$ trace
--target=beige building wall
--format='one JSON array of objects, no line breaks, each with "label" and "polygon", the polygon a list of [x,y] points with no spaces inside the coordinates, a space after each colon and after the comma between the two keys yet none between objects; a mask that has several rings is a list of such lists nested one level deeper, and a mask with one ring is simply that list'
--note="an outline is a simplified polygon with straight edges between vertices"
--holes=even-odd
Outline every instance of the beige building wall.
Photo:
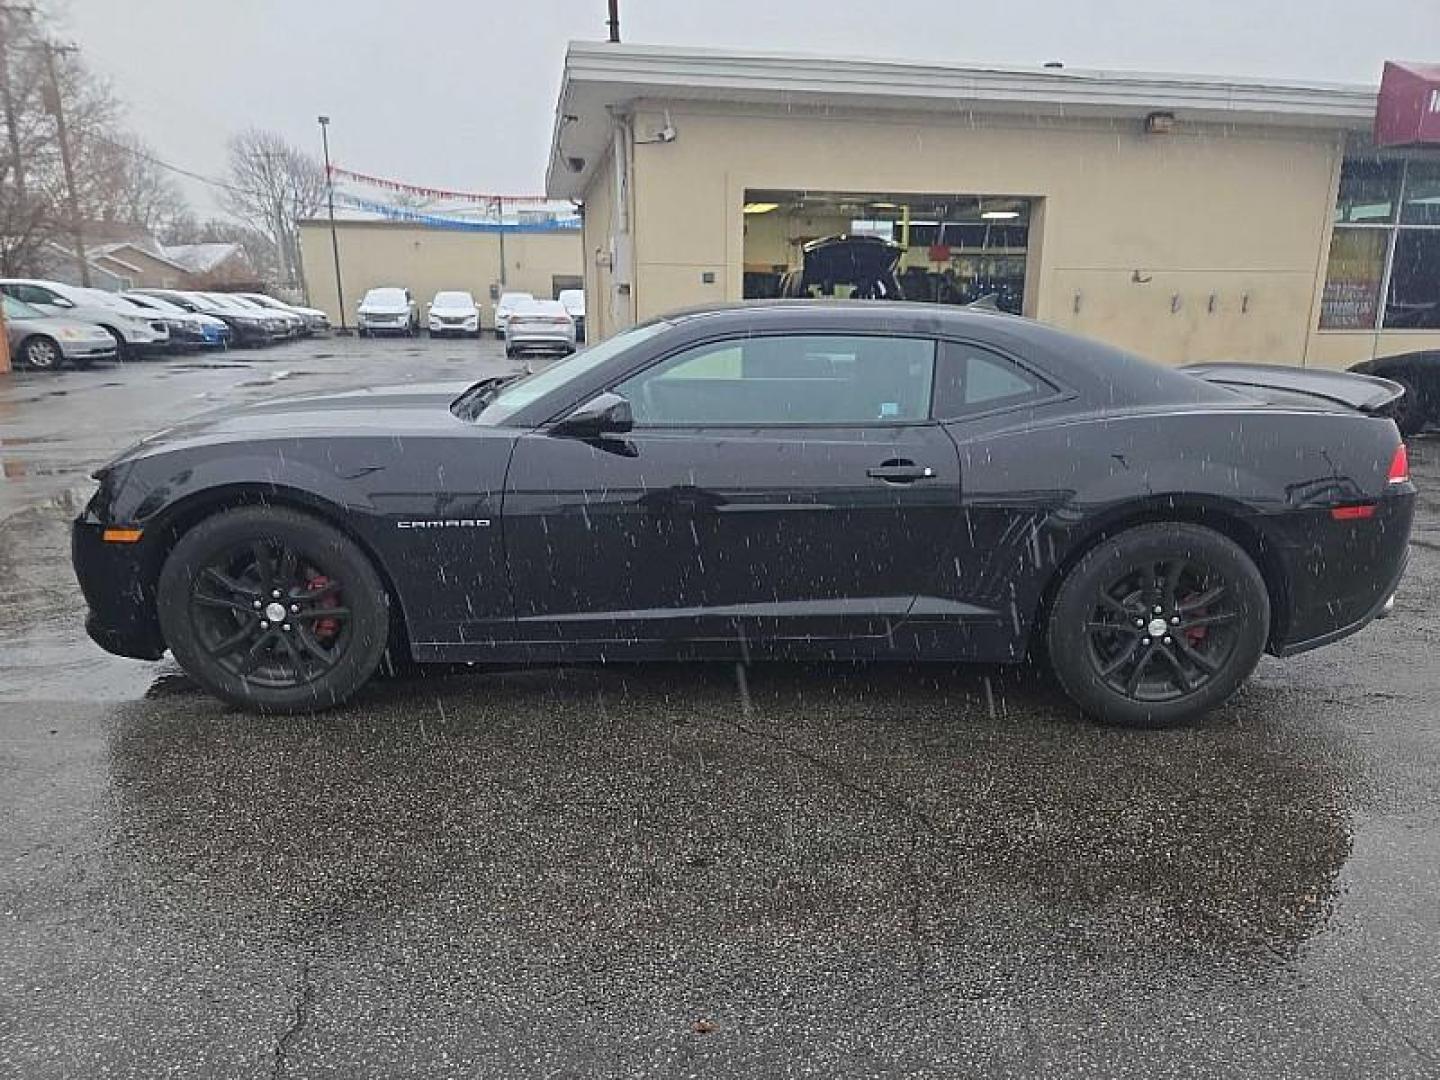
[{"label": "beige building wall", "polygon": [[[407,286],[422,306],[442,289],[469,289],[481,305],[483,325],[493,327],[493,306],[489,290],[500,282],[500,245],[497,233],[443,230],[395,222],[336,222],[348,323],[354,324],[356,307],[367,290],[379,286]],[[551,298],[555,277],[581,277],[583,270],[581,235],[573,231],[549,233],[508,233],[504,236],[506,289]],[[311,302],[338,324],[339,318],[329,223],[321,221],[300,223],[301,254]]]},{"label": "beige building wall", "polygon": [[[640,109],[634,119],[635,312],[641,320],[680,306],[741,299],[747,224],[753,250],[780,252],[786,239],[763,232],[777,227],[742,215],[746,189],[1014,195],[1036,199],[1029,255],[1026,314],[1170,362],[1227,359],[1342,366],[1368,357],[1376,335],[1328,334],[1315,330],[1343,138],[1332,130],[1181,124],[1171,135],[1145,135],[1138,123],[932,114],[916,116],[665,102]],[[1381,353],[1440,345],[1440,334],[1382,334]],[[643,142],[665,123],[665,107],[680,137],[668,144]]]},{"label": "beige building wall", "polygon": [[586,336],[591,341],[600,340],[634,323],[634,313],[630,293],[621,291],[615,279],[614,260],[623,243],[617,243],[617,200],[613,154],[608,153],[597,168],[584,203],[583,232],[583,251],[586,297]]}]

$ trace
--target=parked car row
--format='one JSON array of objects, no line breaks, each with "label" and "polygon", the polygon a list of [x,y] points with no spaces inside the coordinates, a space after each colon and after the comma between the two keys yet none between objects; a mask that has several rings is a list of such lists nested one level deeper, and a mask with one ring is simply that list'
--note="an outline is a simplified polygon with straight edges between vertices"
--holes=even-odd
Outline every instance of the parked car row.
[{"label": "parked car row", "polygon": [[[507,340],[507,353],[543,348],[549,351],[573,351],[577,341],[584,342],[585,303],[583,290],[561,290],[556,300],[538,300],[528,292],[504,292],[496,302],[493,327],[496,337]],[[357,330],[361,337],[389,333],[415,337],[422,328],[420,307],[409,289],[401,286],[384,286],[368,289],[357,308]],[[423,327],[431,337],[453,335],[479,338],[483,331],[482,309],[471,292],[463,290],[440,290],[425,307]],[[514,340],[507,335],[511,318],[522,311],[527,331]],[[565,323],[569,326],[568,332],[560,332]]]},{"label": "parked car row", "polygon": [[10,351],[20,364],[49,371],[65,365],[82,368],[100,360],[129,360],[190,350],[267,344],[329,329],[328,319],[322,311],[287,304],[263,294],[140,288],[118,294],[41,279],[0,278]]}]

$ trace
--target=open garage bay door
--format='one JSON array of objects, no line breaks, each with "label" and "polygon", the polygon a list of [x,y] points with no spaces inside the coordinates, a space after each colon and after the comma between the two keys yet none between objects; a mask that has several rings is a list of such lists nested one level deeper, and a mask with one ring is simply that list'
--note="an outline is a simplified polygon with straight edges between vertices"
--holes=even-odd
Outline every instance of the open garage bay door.
[{"label": "open garage bay door", "polygon": [[994,195],[858,193],[749,189],[744,196],[744,294],[747,299],[785,296],[895,298],[962,305],[992,296],[1000,310],[1022,314],[1033,199]]}]

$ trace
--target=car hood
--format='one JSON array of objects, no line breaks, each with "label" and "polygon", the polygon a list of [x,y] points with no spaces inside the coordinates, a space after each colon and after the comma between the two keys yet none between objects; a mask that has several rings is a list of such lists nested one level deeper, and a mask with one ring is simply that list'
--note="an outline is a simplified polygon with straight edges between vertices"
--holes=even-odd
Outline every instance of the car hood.
[{"label": "car hood", "polygon": [[409,307],[405,304],[390,304],[362,303],[358,309],[361,313],[370,314],[384,314],[395,315],[408,313]]},{"label": "car hood", "polygon": [[292,438],[350,436],[388,439],[453,430],[467,425],[450,414],[449,405],[473,383],[463,382],[436,382],[292,396],[208,412],[163,430],[143,440],[97,470],[100,474],[126,462],[182,448]]}]

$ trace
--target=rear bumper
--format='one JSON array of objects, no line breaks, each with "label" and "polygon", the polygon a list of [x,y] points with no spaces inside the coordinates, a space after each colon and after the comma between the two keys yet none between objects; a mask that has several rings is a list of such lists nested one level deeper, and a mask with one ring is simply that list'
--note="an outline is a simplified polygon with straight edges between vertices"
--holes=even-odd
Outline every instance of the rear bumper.
[{"label": "rear bumper", "polygon": [[76,577],[89,608],[85,626],[89,637],[108,652],[130,658],[153,660],[163,655],[166,647],[157,619],[153,584],[155,577],[148,564],[152,552],[143,540],[137,544],[107,544],[102,538],[103,525],[83,514],[72,525],[72,560]]},{"label": "rear bumper", "polygon": [[575,338],[571,333],[546,331],[516,330],[506,332],[506,346],[513,350],[542,351],[569,351],[575,347]]},{"label": "rear bumper", "polygon": [[1284,565],[1287,601],[1270,643],[1271,653],[1284,657],[1318,648],[1354,634],[1381,615],[1399,586],[1408,562],[1408,549],[1415,498],[1415,488],[1407,483],[1402,489],[1389,492],[1379,501],[1374,518],[1353,521],[1334,521],[1326,509],[1287,515],[1290,520],[1278,533],[1275,549]]}]

